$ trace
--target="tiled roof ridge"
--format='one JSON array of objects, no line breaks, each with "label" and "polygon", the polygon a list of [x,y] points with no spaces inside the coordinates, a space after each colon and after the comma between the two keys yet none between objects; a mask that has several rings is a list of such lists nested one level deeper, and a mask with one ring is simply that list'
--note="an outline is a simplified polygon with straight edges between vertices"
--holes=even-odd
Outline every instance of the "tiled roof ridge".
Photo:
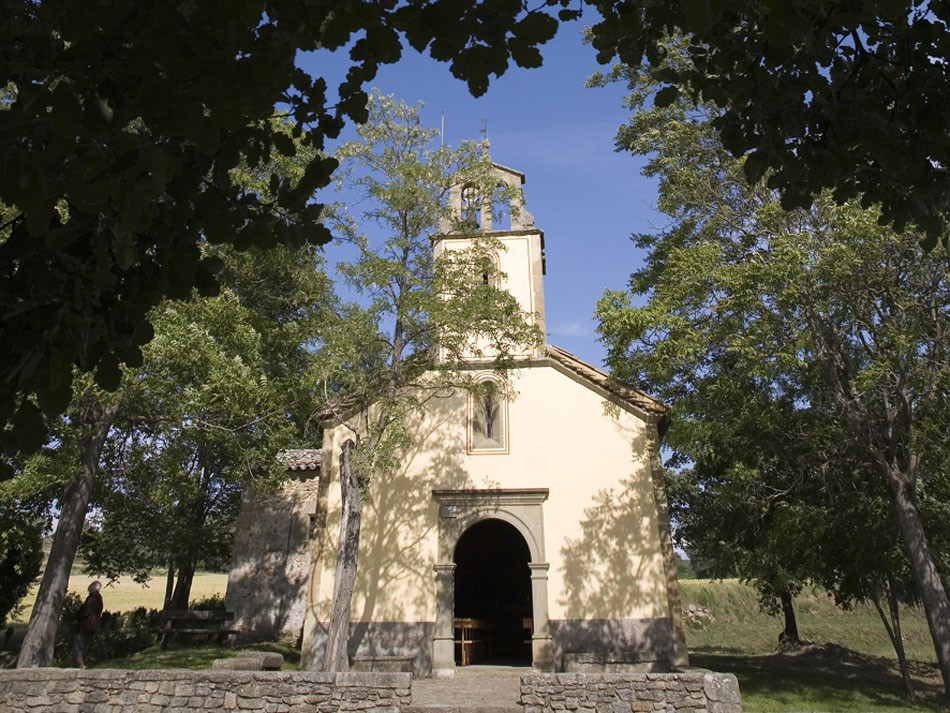
[{"label": "tiled roof ridge", "polygon": [[280,451],[277,455],[277,460],[285,464],[288,470],[293,471],[319,470],[321,467],[323,454],[322,449],[289,449]]},{"label": "tiled roof ridge", "polygon": [[602,370],[584,361],[567,351],[548,343],[546,346],[547,354],[550,358],[603,389],[631,404],[650,413],[665,415],[669,413],[669,407],[658,399],[625,384],[611,376]]}]

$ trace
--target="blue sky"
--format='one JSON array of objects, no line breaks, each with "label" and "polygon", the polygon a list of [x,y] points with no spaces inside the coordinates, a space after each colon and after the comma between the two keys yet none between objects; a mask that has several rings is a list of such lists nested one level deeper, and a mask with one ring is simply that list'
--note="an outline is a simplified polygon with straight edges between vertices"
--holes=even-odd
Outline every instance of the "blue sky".
[{"label": "blue sky", "polygon": [[[640,175],[642,159],[613,151],[614,132],[628,114],[622,107],[623,85],[589,89],[584,86],[585,79],[598,68],[592,47],[582,45],[580,24],[562,25],[557,37],[542,48],[544,67],[528,70],[512,67],[502,78],[493,81],[485,97],[472,99],[463,83],[451,76],[448,66],[407,49],[400,63],[384,68],[371,86],[410,103],[423,102],[423,122],[438,129],[444,111],[446,144],[479,139],[486,119],[492,159],[526,174],[525,193],[528,208],[545,234],[547,268],[545,291],[548,341],[600,366],[605,352],[596,339],[593,311],[605,288],[623,289],[630,273],[639,265],[640,257],[628,236],[664,225],[664,218],[655,211],[656,183]],[[326,71],[313,57],[301,61],[301,65],[315,72]],[[335,264],[334,246],[327,246],[328,263]]]}]

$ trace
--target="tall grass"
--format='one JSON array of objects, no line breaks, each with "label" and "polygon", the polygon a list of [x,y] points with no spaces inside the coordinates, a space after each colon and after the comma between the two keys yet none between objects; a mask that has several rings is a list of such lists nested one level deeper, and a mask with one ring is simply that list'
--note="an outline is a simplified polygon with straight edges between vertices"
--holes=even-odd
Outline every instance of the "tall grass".
[{"label": "tall grass", "polygon": [[[113,612],[127,612],[139,607],[150,609],[161,609],[164,603],[165,583],[164,574],[160,573],[149,582],[148,586],[139,585],[130,578],[124,578],[112,583],[104,583],[102,594],[106,610]],[[219,573],[195,573],[191,594],[192,601],[215,595],[224,596],[227,585],[227,574]],[[87,575],[74,573],[70,578],[68,591],[75,593],[84,599],[87,595],[87,587],[95,579]],[[22,610],[15,620],[24,623],[28,620],[36,595],[36,586],[24,600]]]}]

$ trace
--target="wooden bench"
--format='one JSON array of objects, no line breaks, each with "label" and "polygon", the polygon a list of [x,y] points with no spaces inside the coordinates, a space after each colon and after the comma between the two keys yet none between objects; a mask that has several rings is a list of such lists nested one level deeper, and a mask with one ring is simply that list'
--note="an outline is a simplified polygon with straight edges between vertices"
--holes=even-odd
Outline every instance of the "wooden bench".
[{"label": "wooden bench", "polygon": [[461,666],[468,666],[474,661],[491,655],[491,632],[487,623],[479,619],[469,618],[456,618],[454,622],[455,634],[455,644],[457,648],[459,661]]},{"label": "wooden bench", "polygon": [[235,612],[202,610],[167,610],[159,613],[159,617],[162,622],[160,650],[166,650],[170,639],[176,634],[206,635],[210,638],[216,638],[219,645],[223,644],[227,637],[233,634],[239,633],[237,629],[229,628],[227,623],[235,618]]}]

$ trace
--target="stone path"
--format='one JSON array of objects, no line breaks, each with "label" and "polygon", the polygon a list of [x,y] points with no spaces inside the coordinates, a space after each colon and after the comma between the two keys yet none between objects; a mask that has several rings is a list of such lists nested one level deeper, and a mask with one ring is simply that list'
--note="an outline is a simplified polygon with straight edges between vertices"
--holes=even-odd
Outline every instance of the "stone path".
[{"label": "stone path", "polygon": [[474,665],[456,668],[455,676],[450,678],[436,678],[414,679],[412,683],[412,703],[405,713],[521,713],[520,698],[520,676],[531,673],[530,667]]}]

